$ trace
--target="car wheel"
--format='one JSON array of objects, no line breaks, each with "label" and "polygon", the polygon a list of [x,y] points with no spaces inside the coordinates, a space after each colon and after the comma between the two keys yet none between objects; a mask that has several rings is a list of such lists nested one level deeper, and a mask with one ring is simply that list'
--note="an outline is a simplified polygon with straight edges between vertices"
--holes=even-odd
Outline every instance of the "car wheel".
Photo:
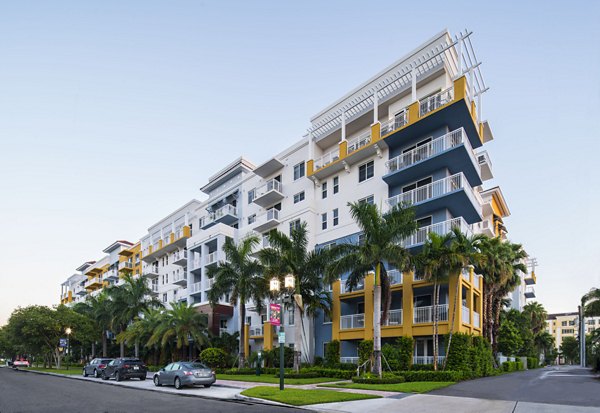
[{"label": "car wheel", "polygon": [[102,372],[101,375],[101,379],[104,380],[108,380],[108,378],[105,373],[106,372]]},{"label": "car wheel", "polygon": [[211,386],[211,384],[205,384],[204,387],[206,388],[210,388]]},{"label": "car wheel", "polygon": [[175,388],[178,389],[178,390],[182,388],[181,382],[179,378],[180,377],[176,377],[174,383]]},{"label": "car wheel", "polygon": [[115,379],[117,382],[122,381],[122,379],[119,372],[117,371],[115,374]]},{"label": "car wheel", "polygon": [[85,368],[83,368],[83,377],[88,377],[88,375]]},{"label": "car wheel", "polygon": [[142,381],[144,381],[146,378],[146,376],[141,376],[140,379]]},{"label": "car wheel", "polygon": [[155,376],[153,380],[155,386],[157,387],[161,387],[160,381],[158,376]]},{"label": "car wheel", "polygon": [[99,376],[98,372],[95,368],[93,374],[95,378],[98,378]]}]

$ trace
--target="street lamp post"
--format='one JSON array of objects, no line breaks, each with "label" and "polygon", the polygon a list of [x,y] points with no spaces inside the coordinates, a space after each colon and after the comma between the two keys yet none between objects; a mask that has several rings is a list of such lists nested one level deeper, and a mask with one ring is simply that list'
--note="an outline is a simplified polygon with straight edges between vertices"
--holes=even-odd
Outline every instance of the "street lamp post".
[{"label": "street lamp post", "polygon": [[[284,366],[285,361],[284,352],[284,343],[279,340],[280,358],[280,370],[279,374],[280,380],[280,391],[284,390],[284,373],[285,375]],[[279,295],[280,289],[280,283],[278,278],[275,277],[270,280],[270,291],[274,294],[278,294],[281,307],[283,307],[284,303],[284,299],[283,295]],[[284,279],[285,295],[294,290],[295,284],[295,277],[291,274],[287,274]],[[279,313],[281,318],[278,333],[284,332],[282,321],[283,321],[282,312]]]},{"label": "street lamp post", "polygon": [[[67,335],[67,354],[70,359],[70,335],[72,331],[70,327],[67,327],[65,331],[65,332]],[[69,370],[69,360],[67,357],[67,370]]]},{"label": "street lamp post", "polygon": [[260,376],[261,372],[261,358],[262,354],[259,350],[258,355],[258,356],[256,368],[256,375],[259,376]]}]

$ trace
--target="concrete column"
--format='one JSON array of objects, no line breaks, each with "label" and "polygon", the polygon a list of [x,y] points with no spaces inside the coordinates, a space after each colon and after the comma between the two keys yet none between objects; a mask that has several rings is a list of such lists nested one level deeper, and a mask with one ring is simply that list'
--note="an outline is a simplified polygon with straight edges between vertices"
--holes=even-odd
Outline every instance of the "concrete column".
[{"label": "concrete column", "polygon": [[364,308],[365,306],[364,325],[365,325],[364,334],[365,340],[373,340],[373,311],[378,311],[374,307],[374,285],[375,275],[371,272],[365,277],[364,282]]},{"label": "concrete column", "polygon": [[340,285],[341,281],[337,279],[332,285],[332,300],[331,317],[332,321],[331,325],[332,333],[332,340],[339,340],[340,322],[341,313],[340,292]]},{"label": "concrete column", "polygon": [[373,95],[374,104],[373,111],[373,122],[374,124],[378,122],[378,90],[375,90],[374,94]]},{"label": "concrete column", "polygon": [[403,321],[403,335],[413,337],[412,331],[414,317],[413,316],[414,296],[413,291],[413,272],[404,272],[403,275],[402,287]]},{"label": "concrete column", "polygon": [[417,76],[416,69],[412,69],[411,72],[411,92],[412,90],[411,97],[411,103],[417,101]]},{"label": "concrete column", "polygon": [[345,112],[343,111],[341,115],[341,142],[347,141],[346,140],[346,123]]}]

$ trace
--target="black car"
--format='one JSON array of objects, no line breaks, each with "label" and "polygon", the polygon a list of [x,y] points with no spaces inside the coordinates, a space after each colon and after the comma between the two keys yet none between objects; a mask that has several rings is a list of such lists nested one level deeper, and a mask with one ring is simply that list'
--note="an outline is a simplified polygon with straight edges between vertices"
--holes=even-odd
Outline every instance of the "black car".
[{"label": "black car", "polygon": [[108,380],[109,378],[114,377],[116,381],[120,381],[124,379],[137,378],[145,381],[147,373],[147,367],[139,358],[116,358],[109,363],[101,372],[101,378],[104,380]]},{"label": "black car", "polygon": [[88,375],[92,375],[96,378],[100,377],[102,370],[114,359],[110,358],[95,358],[88,364],[83,367],[83,376],[88,378]]}]

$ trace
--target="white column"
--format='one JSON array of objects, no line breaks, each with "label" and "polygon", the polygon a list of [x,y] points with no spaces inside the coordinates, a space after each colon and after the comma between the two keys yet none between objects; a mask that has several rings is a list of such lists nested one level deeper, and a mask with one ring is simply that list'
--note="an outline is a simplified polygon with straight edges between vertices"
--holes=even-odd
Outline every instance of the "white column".
[{"label": "white column", "polygon": [[411,71],[412,92],[412,102],[410,103],[417,101],[417,87],[416,70],[413,68]]},{"label": "white column", "polygon": [[312,133],[313,132],[309,131],[308,136],[308,159],[314,159],[314,151],[313,142]]},{"label": "white column", "polygon": [[184,222],[185,226],[188,226],[189,224],[189,212],[187,212],[185,213]]},{"label": "white column", "polygon": [[470,91],[470,95],[473,100],[474,98],[474,68],[471,68],[469,71],[469,78],[470,86],[469,84]]},{"label": "white column", "polygon": [[373,97],[374,104],[373,105],[373,122],[374,124],[378,122],[378,91],[377,88],[374,92]]},{"label": "white column", "polygon": [[341,140],[342,142],[346,140],[346,136],[345,111],[342,111],[341,118]]},{"label": "white column", "polygon": [[482,93],[479,93],[477,97],[477,110],[478,108],[477,121],[478,123],[482,122],[482,112],[481,101],[482,101],[481,97]]},{"label": "white column", "polygon": [[457,45],[456,51],[457,55],[457,72],[456,77],[460,77],[462,74],[462,44],[463,42],[462,38],[459,38]]}]

